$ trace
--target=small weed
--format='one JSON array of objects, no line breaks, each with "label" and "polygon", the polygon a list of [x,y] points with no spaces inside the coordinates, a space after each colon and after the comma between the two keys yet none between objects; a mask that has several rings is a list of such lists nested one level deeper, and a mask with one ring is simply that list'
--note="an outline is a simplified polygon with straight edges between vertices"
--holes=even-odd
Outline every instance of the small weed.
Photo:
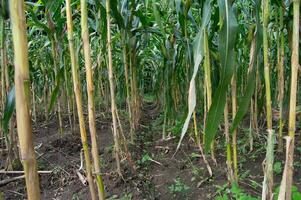
[{"label": "small weed", "polygon": [[72,195],[72,200],[79,200],[78,194],[76,193]]},{"label": "small weed", "polygon": [[261,188],[261,183],[259,183],[254,180],[250,180],[251,186],[255,189]]},{"label": "small weed", "polygon": [[48,164],[46,162],[42,161],[38,163],[38,168],[39,170],[43,170],[47,169]]},{"label": "small weed", "polygon": [[191,188],[184,183],[182,181],[180,178],[178,178],[174,181],[176,182],[168,187],[168,188],[170,192],[171,193],[175,196],[177,195],[186,196],[188,192],[190,189]]},{"label": "small weed", "polygon": [[301,147],[297,147],[296,150],[297,152],[301,153]]},{"label": "small weed", "polygon": [[241,179],[245,179],[250,176],[250,170],[245,170],[247,171],[242,172],[240,176]]},{"label": "small weed", "polygon": [[112,153],[114,149],[114,145],[110,145],[104,148],[106,149],[104,151],[108,153]]},{"label": "small weed", "polygon": [[273,170],[274,168],[274,172],[278,175],[281,174],[282,170],[282,163],[280,162],[275,162],[274,165]]},{"label": "small weed", "polygon": [[296,161],[294,164],[294,168],[301,168],[301,162]]},{"label": "small weed", "polygon": [[148,155],[150,154],[145,153],[142,157],[138,162],[138,164],[147,164],[145,165],[149,164],[149,160],[150,162],[152,158]]},{"label": "small weed", "polygon": [[[292,186],[292,200],[300,200],[301,198],[301,194],[298,190],[296,186]],[[280,187],[277,187],[275,193],[276,193],[275,195],[275,199],[278,199],[279,191],[280,191]]]},{"label": "small weed", "polygon": [[[253,197],[247,194],[240,188],[235,184],[233,184],[230,190],[223,190],[224,192],[224,194],[220,194],[222,195],[218,197],[214,200],[228,200],[232,199],[241,200],[259,200],[259,198],[255,197]],[[228,197],[231,196],[231,198]]]},{"label": "small weed", "polygon": [[119,197],[116,195],[111,196],[113,197],[108,198],[108,200],[132,200],[133,198],[132,194],[130,193],[126,193],[128,194],[123,194],[123,195]]},{"label": "small weed", "polygon": [[192,153],[183,160],[190,170],[191,168],[191,172],[194,176],[199,177],[201,177],[203,173],[203,168],[199,166],[194,164],[193,161],[194,160],[199,159],[200,155],[196,153],[192,152],[194,153]]},{"label": "small weed", "polygon": [[149,94],[144,94],[144,101],[145,101],[150,103],[155,101],[156,97],[154,94],[151,94],[147,93]]}]

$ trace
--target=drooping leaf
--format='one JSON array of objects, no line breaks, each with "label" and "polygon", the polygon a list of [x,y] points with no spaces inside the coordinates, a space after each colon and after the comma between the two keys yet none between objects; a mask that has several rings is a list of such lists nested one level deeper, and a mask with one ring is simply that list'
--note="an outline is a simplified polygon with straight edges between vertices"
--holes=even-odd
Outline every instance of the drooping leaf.
[{"label": "drooping leaf", "polygon": [[194,69],[192,77],[190,83],[188,101],[188,114],[183,126],[181,133],[181,135],[176,151],[177,152],[185,135],[187,131],[188,127],[191,117],[196,105],[196,93],[195,78],[196,78],[200,63],[202,62],[204,55],[204,51],[203,47],[204,41],[204,30],[208,24],[210,19],[211,13],[210,1],[208,0],[204,4],[203,11],[202,24],[198,34],[197,35],[194,40],[193,50],[194,56]]},{"label": "drooping leaf", "polygon": [[247,112],[250,104],[250,102],[254,92],[256,83],[256,73],[257,65],[256,61],[255,61],[258,55],[259,51],[258,43],[256,42],[255,41],[255,37],[251,48],[250,59],[250,69],[251,69],[249,73],[246,88],[244,94],[241,98],[240,103],[239,103],[237,112],[234,119],[231,127],[230,132],[233,133],[234,131],[238,126]]},{"label": "drooping leaf", "polygon": [[262,39],[262,32],[261,34],[262,28],[259,19],[259,12],[260,6],[258,6],[259,2],[258,0],[256,5],[255,3],[256,17],[256,22],[257,20],[255,33],[253,33],[253,37],[251,46],[250,51],[249,71],[247,83],[245,91],[242,97],[238,106],[238,109],[229,132],[233,133],[234,131],[238,126],[247,112],[251,101],[251,99],[254,93],[256,82],[256,77],[257,65],[256,61],[259,53],[260,51],[260,46]]},{"label": "drooping leaf", "polygon": [[234,14],[232,9],[228,0],[218,0],[220,16],[220,22],[221,28],[219,38],[219,50],[221,62],[221,77],[217,88],[213,96],[212,104],[211,105],[207,116],[205,130],[205,151],[208,152],[210,148],[212,142],[216,134],[218,126],[222,118],[225,104],[226,102],[226,94],[232,78],[234,71],[234,50],[236,37],[237,27],[237,21]]}]

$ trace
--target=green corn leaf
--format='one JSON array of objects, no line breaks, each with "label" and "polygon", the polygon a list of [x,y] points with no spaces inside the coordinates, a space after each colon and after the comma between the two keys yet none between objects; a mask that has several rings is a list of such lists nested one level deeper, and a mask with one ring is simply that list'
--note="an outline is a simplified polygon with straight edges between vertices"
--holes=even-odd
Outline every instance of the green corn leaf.
[{"label": "green corn leaf", "polygon": [[58,84],[52,92],[51,95],[51,99],[50,104],[48,109],[48,113],[50,113],[51,109],[52,110],[55,103],[58,97],[59,90],[59,86]]},{"label": "green corn leaf", "polygon": [[223,112],[226,101],[226,95],[229,84],[230,85],[231,81],[234,71],[234,50],[236,37],[237,27],[237,21],[234,14],[230,4],[228,0],[218,0],[220,15],[220,20],[221,28],[219,38],[219,50],[221,62],[221,78],[219,82],[218,86],[213,96],[213,100],[208,113],[206,121],[205,134],[205,151],[208,152],[210,148],[212,142],[216,134],[218,126],[220,122],[223,115]]},{"label": "green corn leaf", "polygon": [[3,131],[5,135],[5,137],[8,133],[8,130],[9,122],[15,109],[15,87],[12,87],[7,96],[6,102],[2,119],[2,123]]},{"label": "green corn leaf", "polygon": [[50,30],[46,25],[39,21],[39,20],[36,16],[36,15],[33,11],[32,9],[28,9],[28,13],[29,11],[33,24],[31,24],[39,28],[40,28],[45,31],[48,35],[51,35],[51,31]]},{"label": "green corn leaf", "polygon": [[185,18],[183,14],[183,8],[181,0],[175,0],[176,10],[178,16],[178,20],[181,28],[182,29],[182,33],[184,36],[185,28]]},{"label": "green corn leaf", "polygon": [[136,15],[140,20],[141,23],[144,28],[148,28],[149,25],[151,21],[150,20],[141,10],[137,10],[135,13],[135,17]]},{"label": "green corn leaf", "polygon": [[120,29],[124,29],[125,25],[124,27],[124,20],[121,14],[118,10],[118,5],[117,0],[111,0],[111,7],[112,13],[115,19],[116,19],[116,23],[117,23]]},{"label": "green corn leaf", "polygon": [[234,131],[238,126],[247,112],[251,101],[251,99],[254,93],[256,82],[256,73],[257,65],[256,61],[255,61],[258,56],[260,49],[262,38],[262,28],[259,19],[259,11],[260,7],[258,6],[259,2],[257,0],[257,4],[255,4],[256,16],[256,22],[257,20],[256,27],[256,32],[252,34],[254,35],[252,41],[250,53],[250,58],[249,66],[251,70],[249,73],[248,77],[247,84],[244,94],[241,99],[240,103],[239,103],[237,112],[229,132],[233,133]]},{"label": "green corn leaf", "polygon": [[256,69],[253,69],[250,73],[247,82],[247,86],[244,94],[241,98],[241,100],[238,106],[238,109],[234,119],[232,125],[230,129],[230,132],[233,133],[235,129],[236,129],[246,113],[247,113],[249,107],[250,101],[255,89],[256,75]]},{"label": "green corn leaf", "polygon": [[180,13],[181,5],[181,0],[175,0],[176,10],[177,13]]},{"label": "green corn leaf", "polygon": [[48,109],[48,113],[50,113],[53,108],[53,107],[56,102],[59,95],[59,91],[61,86],[61,77],[62,79],[64,74],[64,70],[65,69],[61,68],[58,73],[56,78],[57,82],[56,80],[57,83],[54,89],[51,94],[51,98],[50,103]]},{"label": "green corn leaf", "polygon": [[100,19],[101,17],[100,23],[99,30],[101,33],[102,37],[101,37],[104,48],[106,45],[107,35],[106,18],[107,20],[106,15],[106,10],[104,4],[97,0],[95,0],[95,3],[97,7],[100,11]]},{"label": "green corn leaf", "polygon": [[180,138],[176,151],[177,152],[187,131],[188,127],[191,117],[196,105],[196,88],[195,81],[199,67],[199,66],[203,59],[204,55],[204,51],[203,47],[204,41],[204,30],[208,24],[210,19],[211,13],[210,1],[208,0],[205,3],[203,10],[202,24],[198,34],[197,35],[194,40],[193,50],[194,56],[194,69],[192,77],[190,83],[188,101],[188,114],[182,129]]},{"label": "green corn leaf", "polygon": [[250,59],[250,65],[252,65],[254,66],[251,66],[251,70],[248,77],[247,84],[244,94],[242,97],[238,106],[238,109],[234,119],[231,127],[230,132],[233,133],[234,131],[238,126],[247,112],[250,104],[250,102],[254,92],[256,83],[256,73],[257,65],[255,61],[256,57],[257,58],[259,51],[259,46],[258,42],[255,42],[255,38],[254,37],[252,44],[254,41],[254,47],[251,47],[251,51],[252,51]]},{"label": "green corn leaf", "polygon": [[160,14],[158,10],[158,8],[155,2],[153,2],[153,11],[155,18],[156,22],[158,26],[161,31],[161,32],[164,36],[166,35],[165,30],[163,27]]}]

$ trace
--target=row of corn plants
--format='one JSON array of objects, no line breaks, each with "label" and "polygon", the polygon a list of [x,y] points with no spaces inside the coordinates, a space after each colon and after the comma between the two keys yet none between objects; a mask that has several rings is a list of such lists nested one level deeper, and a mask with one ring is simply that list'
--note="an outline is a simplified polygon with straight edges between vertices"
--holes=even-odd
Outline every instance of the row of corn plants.
[{"label": "row of corn plants", "polygon": [[[99,157],[97,138],[101,133],[96,131],[96,117],[98,112],[103,109],[111,113],[116,169],[119,176],[123,177],[121,160],[126,160],[133,173],[136,174],[136,167],[128,147],[129,143],[135,145],[145,97],[152,96],[157,108],[161,111],[160,120],[163,141],[174,133],[179,139],[174,156],[181,147],[187,133],[193,138],[211,177],[215,173],[212,166],[217,164],[215,152],[220,143],[224,141],[228,179],[230,183],[239,183],[240,172],[239,165],[240,155],[238,150],[240,138],[246,137],[243,128],[248,123],[248,146],[252,152],[255,140],[266,146],[266,158],[264,164],[262,190],[262,199],[272,200],[274,187],[273,168],[275,151],[283,152],[286,146],[286,158],[279,198],[291,200],[291,189],[293,182],[293,165],[295,137],[296,128],[300,127],[295,119],[301,112],[300,104],[301,94],[299,88],[299,17],[300,1],[242,0],[205,0],[201,1],[193,0],[120,0],[92,1],[84,0],[41,0],[35,1],[1,0],[0,37],[1,77],[1,148],[5,150],[6,160],[5,169],[12,170],[14,161],[21,160],[24,169],[28,199],[40,199],[40,193],[36,159],[33,145],[32,124],[42,119],[48,122],[51,116],[56,116],[60,135],[65,134],[65,117],[74,133],[78,123],[84,153],[86,174],[92,199],[105,199],[105,191],[100,169],[101,165]],[[126,123],[121,120],[120,111],[126,111]],[[85,109],[88,113],[88,130],[85,123]],[[128,134],[124,129],[124,123],[130,124]],[[13,130],[15,122],[18,130]]]}]

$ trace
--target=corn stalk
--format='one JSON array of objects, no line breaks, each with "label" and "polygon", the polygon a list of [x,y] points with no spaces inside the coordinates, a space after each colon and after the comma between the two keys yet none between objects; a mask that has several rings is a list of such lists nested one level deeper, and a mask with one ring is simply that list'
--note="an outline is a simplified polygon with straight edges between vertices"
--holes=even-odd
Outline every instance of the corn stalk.
[{"label": "corn stalk", "polygon": [[273,171],[274,155],[273,150],[274,152],[274,133],[272,125],[272,102],[271,97],[270,74],[269,52],[268,39],[268,27],[270,7],[270,3],[269,0],[262,0],[263,18],[263,46],[264,68],[265,91],[266,97],[266,114],[267,126],[268,138],[267,145],[266,160],[264,168],[264,178],[262,194],[262,198],[267,200],[271,200],[273,197]]},{"label": "corn stalk", "polygon": [[119,141],[118,137],[117,122],[116,110],[115,93],[115,89],[113,77],[113,64],[112,55],[111,36],[111,24],[110,19],[111,21],[110,10],[110,1],[106,1],[106,6],[107,26],[107,38],[108,58],[108,62],[109,60],[108,67],[108,71],[110,87],[111,101],[111,111],[113,123],[113,134],[115,147],[114,151],[116,162],[117,168],[117,172],[122,178],[119,155],[120,151]]},{"label": "corn stalk", "polygon": [[289,114],[288,133],[287,152],[286,160],[285,169],[282,181],[284,184],[285,189],[284,192],[285,194],[283,200],[292,200],[291,191],[293,179],[293,167],[294,145],[295,134],[296,120],[296,111],[297,89],[298,79],[299,57],[299,39],[300,17],[300,0],[295,0],[293,3],[293,11],[294,15],[293,22],[293,34],[292,45],[291,68],[291,78],[290,101]]},{"label": "corn stalk", "polygon": [[103,185],[102,177],[100,173],[100,164],[98,152],[97,139],[95,121],[95,117],[94,94],[94,90],[93,77],[91,63],[91,58],[89,36],[88,24],[87,1],[85,0],[81,0],[81,20],[82,36],[84,53],[86,72],[86,73],[88,100],[89,125],[89,127],[91,136],[92,150],[92,154],[94,166],[98,188],[99,198],[100,200],[104,200],[105,198],[104,183]]},{"label": "corn stalk", "polygon": [[24,1],[16,0],[10,0],[10,10],[12,29],[13,40],[14,48],[15,80],[16,102],[16,109],[17,127],[19,139],[21,157],[20,158],[22,162],[24,170],[28,199],[33,200],[40,200],[40,194],[39,179],[37,171],[37,167],[33,143],[32,127],[31,123],[30,106],[30,88],[29,69],[28,54],[27,31],[26,27],[24,5]]},{"label": "corn stalk", "polygon": [[284,23],[283,19],[284,17],[283,14],[284,10],[281,5],[279,8],[279,22],[280,28],[279,26],[278,45],[278,58],[277,62],[278,68],[278,96],[279,116],[279,123],[278,142],[278,151],[282,152],[283,146],[283,129],[284,123],[283,114],[283,110],[284,90],[284,84],[285,86],[284,79],[284,30]]},{"label": "corn stalk", "polygon": [[93,200],[96,200],[97,198],[92,175],[92,168],[88,145],[87,136],[83,111],[82,104],[82,99],[81,86],[79,81],[78,72],[78,64],[76,58],[74,46],[73,29],[72,14],[70,2],[72,0],[66,0],[66,6],[67,24],[68,40],[69,44],[69,48],[71,60],[72,73],[74,90],[76,101],[80,131],[84,154],[85,160],[86,169],[86,173],[89,184],[90,193]]}]

